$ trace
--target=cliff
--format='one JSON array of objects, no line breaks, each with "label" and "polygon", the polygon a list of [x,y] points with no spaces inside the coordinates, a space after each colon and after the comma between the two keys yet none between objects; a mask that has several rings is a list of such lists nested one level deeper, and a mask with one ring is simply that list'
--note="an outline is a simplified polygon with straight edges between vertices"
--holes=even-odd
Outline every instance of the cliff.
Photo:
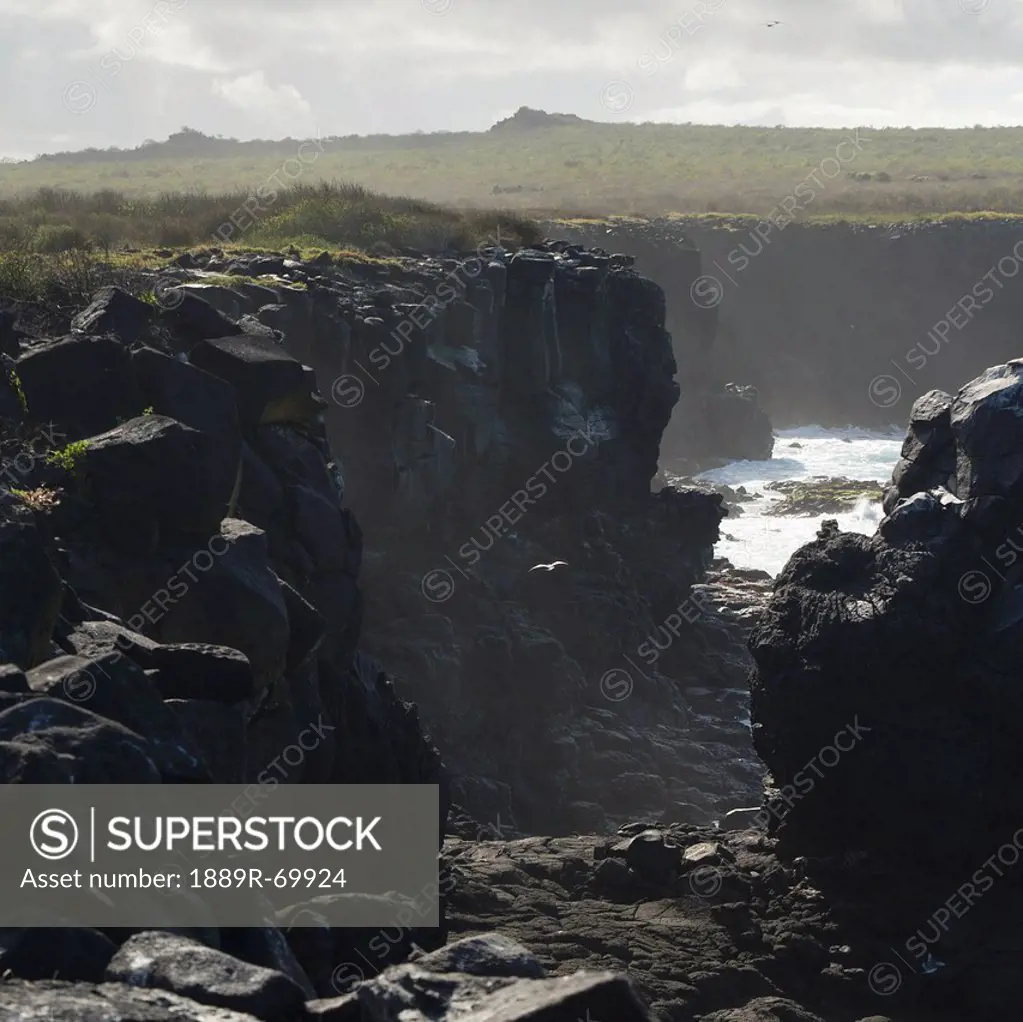
[{"label": "cliff", "polygon": [[[0,769],[5,782],[443,783],[442,834],[453,792],[459,829],[604,830],[626,814],[682,812],[696,823],[758,791],[759,776],[740,717],[720,719],[709,683],[737,684],[727,638],[712,644],[679,612],[710,562],[722,510],[717,496],[669,488],[651,495],[661,433],[678,394],[661,289],[608,255],[553,245],[510,254],[498,249],[453,258],[334,264],[265,254],[184,256],[132,285],[142,299],[111,285],[71,318],[10,305],[2,317],[3,493],[0,505]],[[285,976],[296,1006],[344,992],[356,977],[338,975],[337,963],[366,956],[378,934],[354,930],[290,931],[282,917],[278,926],[175,937],[56,929],[43,942],[30,930],[5,931],[0,960],[14,977],[78,982],[0,989],[19,1012],[62,1003],[93,1013],[104,997],[114,1018],[157,1007],[118,985],[134,953],[159,960],[163,989],[223,1007],[267,1009]],[[475,954],[478,968],[540,984],[508,995],[571,1014],[611,995],[625,1018],[645,1015],[624,980],[599,975],[548,987],[533,964],[508,974],[507,953]],[[442,927],[400,929],[373,972],[445,941]],[[640,679],[620,666],[667,619],[670,639]],[[266,994],[217,1001],[215,977],[227,967]],[[722,772],[715,763],[733,744],[747,759]],[[436,985],[427,962],[399,982]],[[200,962],[198,981],[176,981],[183,961]],[[708,741],[699,747],[687,738],[696,720]],[[184,1019],[196,1005],[165,1002]],[[685,694],[699,679],[705,706]]]},{"label": "cliff", "polygon": [[853,855],[872,876],[872,889],[889,903],[877,919],[897,937],[903,966],[934,979],[920,985],[931,997],[969,1008],[970,1017],[991,1018],[1022,993],[1017,970],[1004,966],[999,949],[1018,937],[1019,874],[1022,802],[1011,780],[1022,767],[1019,740],[1020,558],[1023,491],[1018,454],[1023,403],[1023,361],[1016,360],[987,370],[951,394],[930,391],[914,404],[907,436],[885,500],[887,513],[874,536],[841,533],[834,522],[825,522],[816,540],[793,553],[749,642],[756,666],[750,681],[755,744],[770,772],[768,797],[779,842],[814,859]]},{"label": "cliff", "polygon": [[[1023,300],[1017,279],[1023,254],[1017,222],[967,218],[915,224],[791,223],[779,226],[751,218],[709,218],[619,222],[559,229],[574,238],[635,254],[638,269],[664,283],[667,299],[667,326],[675,338],[680,371],[700,352],[678,340],[692,335],[684,326],[695,319],[708,323],[716,312],[717,329],[708,371],[715,377],[756,386],[765,409],[778,428],[810,423],[880,427],[905,423],[914,400],[931,389],[954,390],[960,381],[1014,356]],[[699,269],[694,269],[694,247],[703,256]],[[697,350],[711,343],[700,339]]]},{"label": "cliff", "polygon": [[994,1020],[1019,1003],[1016,860],[1019,852],[1014,676],[1018,626],[1020,364],[998,367],[952,396],[934,392],[916,405],[878,537],[844,536],[830,525],[785,568],[753,634],[753,740],[773,776],[760,808],[761,768],[752,755],[737,640],[758,580],[710,563],[721,499],[693,490],[649,490],[676,393],[662,291],[618,256],[548,244],[516,254],[499,250],[357,265],[262,254],[184,256],[149,276],[144,301],[112,287],[72,318],[0,315],[3,498],[0,502],[0,766],[3,782],[442,781],[458,805],[444,808],[444,926],[380,931],[210,928],[201,934],[13,928],[0,931],[0,1018],[69,1017],[160,1022],[345,1019],[651,1020],[643,1000],[670,1022],[822,1022]]},{"label": "cliff", "polygon": [[[385,662],[403,696],[415,702],[445,755],[455,801],[477,819],[534,832],[598,830],[637,811],[661,814],[681,802],[701,821],[755,792],[760,777],[739,719],[722,721],[714,705],[720,687],[741,688],[741,675],[728,646],[709,648],[686,602],[710,561],[722,512],[718,496],[669,488],[651,495],[661,436],[679,394],[662,290],[632,270],[628,259],[554,243],[510,253],[495,246],[451,257],[354,265],[204,256],[202,269],[167,268],[160,275],[160,288],[207,301],[254,329],[277,330],[284,347],[313,369],[328,400],[323,421],[345,481],[346,503],[367,528],[362,576],[366,598],[359,648]],[[724,773],[712,766],[722,747],[746,753]],[[687,733],[706,713],[709,742],[697,746]],[[636,650],[661,628],[666,636],[645,660]]]}]

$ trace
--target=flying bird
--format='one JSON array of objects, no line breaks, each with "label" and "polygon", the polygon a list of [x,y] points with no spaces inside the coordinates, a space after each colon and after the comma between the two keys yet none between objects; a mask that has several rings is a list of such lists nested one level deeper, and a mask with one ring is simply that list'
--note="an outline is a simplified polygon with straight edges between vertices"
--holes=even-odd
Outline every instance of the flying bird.
[{"label": "flying bird", "polygon": [[541,570],[549,572],[560,566],[569,566],[568,563],[562,560],[558,560],[545,565],[543,563],[535,565],[529,569],[529,573]]},{"label": "flying bird", "polygon": [[774,27],[777,25],[783,24],[784,23],[778,20],[774,20],[766,23],[766,27]]}]

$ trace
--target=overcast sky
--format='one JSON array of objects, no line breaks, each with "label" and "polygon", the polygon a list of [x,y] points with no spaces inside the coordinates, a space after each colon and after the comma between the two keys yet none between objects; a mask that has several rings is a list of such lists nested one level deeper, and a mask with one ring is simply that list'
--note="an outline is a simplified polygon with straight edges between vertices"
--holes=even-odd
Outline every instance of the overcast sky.
[{"label": "overcast sky", "polygon": [[646,120],[734,124],[963,126],[1023,123],[1023,2],[1010,0],[141,0],[0,0],[0,154],[21,157],[64,149],[136,145],[147,138],[163,138],[185,125],[213,134],[244,138],[485,129],[523,104],[605,121]]}]

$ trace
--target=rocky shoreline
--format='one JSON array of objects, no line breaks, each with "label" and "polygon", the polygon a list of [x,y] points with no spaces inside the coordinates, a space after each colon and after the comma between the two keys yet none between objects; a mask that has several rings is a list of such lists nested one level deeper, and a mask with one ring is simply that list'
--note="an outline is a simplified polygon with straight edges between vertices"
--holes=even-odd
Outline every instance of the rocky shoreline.
[{"label": "rocky shoreline", "polygon": [[[990,709],[1012,722],[1012,629],[976,607],[965,616],[929,587],[979,551],[975,534],[1013,510],[1015,478],[988,435],[1017,404],[1018,366],[988,385],[931,399],[916,412],[879,537],[842,536],[828,526],[775,580],[713,559],[724,510],[721,495],[674,485],[650,492],[679,388],[662,291],[624,257],[556,242],[511,253],[500,249],[362,263],[272,255],[186,254],[153,271],[143,290],[103,289],[89,307],[44,323],[13,306],[0,315],[2,448],[0,522],[0,765],[5,783],[263,782],[289,747],[306,750],[279,783],[440,783],[442,926],[371,931],[273,926],[182,934],[50,928],[0,930],[0,1020],[76,1017],[91,1022],[275,1022],[292,1019],[595,1022],[908,1022],[1000,1019],[1018,1000],[1012,949],[1015,888],[1010,881],[956,929],[952,948],[921,937],[949,877],[1013,816],[1014,798],[991,782],[1016,765],[1014,736],[982,734]],[[979,619],[996,663],[952,673]],[[929,954],[900,972],[892,953],[915,936]],[[959,699],[964,682],[980,701],[964,718]],[[952,458],[958,494],[943,495]],[[946,809],[965,814],[951,835]],[[931,866],[949,850],[956,868]]]}]

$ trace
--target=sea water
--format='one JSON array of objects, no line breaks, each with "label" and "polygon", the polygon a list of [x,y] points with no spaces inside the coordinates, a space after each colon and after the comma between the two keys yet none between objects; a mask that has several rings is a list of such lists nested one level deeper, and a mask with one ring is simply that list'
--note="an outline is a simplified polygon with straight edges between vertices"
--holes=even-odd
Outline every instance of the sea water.
[{"label": "sea water", "polygon": [[845,477],[852,480],[874,480],[884,485],[889,482],[905,435],[903,431],[879,432],[853,428],[831,429],[812,426],[775,431],[774,457],[768,461],[737,461],[695,477],[700,482],[744,487],[750,493],[760,494],[753,500],[742,503],[742,515],[724,519],[721,524],[721,538],[714,551],[738,567],[762,569],[776,576],[796,549],[813,539],[823,520],[835,517],[843,531],[873,534],[883,514],[880,502],[864,497],[849,512],[802,516],[775,516],[764,514],[770,505],[784,499],[782,494],[763,489],[766,483],[785,480],[804,480],[814,477]]}]

